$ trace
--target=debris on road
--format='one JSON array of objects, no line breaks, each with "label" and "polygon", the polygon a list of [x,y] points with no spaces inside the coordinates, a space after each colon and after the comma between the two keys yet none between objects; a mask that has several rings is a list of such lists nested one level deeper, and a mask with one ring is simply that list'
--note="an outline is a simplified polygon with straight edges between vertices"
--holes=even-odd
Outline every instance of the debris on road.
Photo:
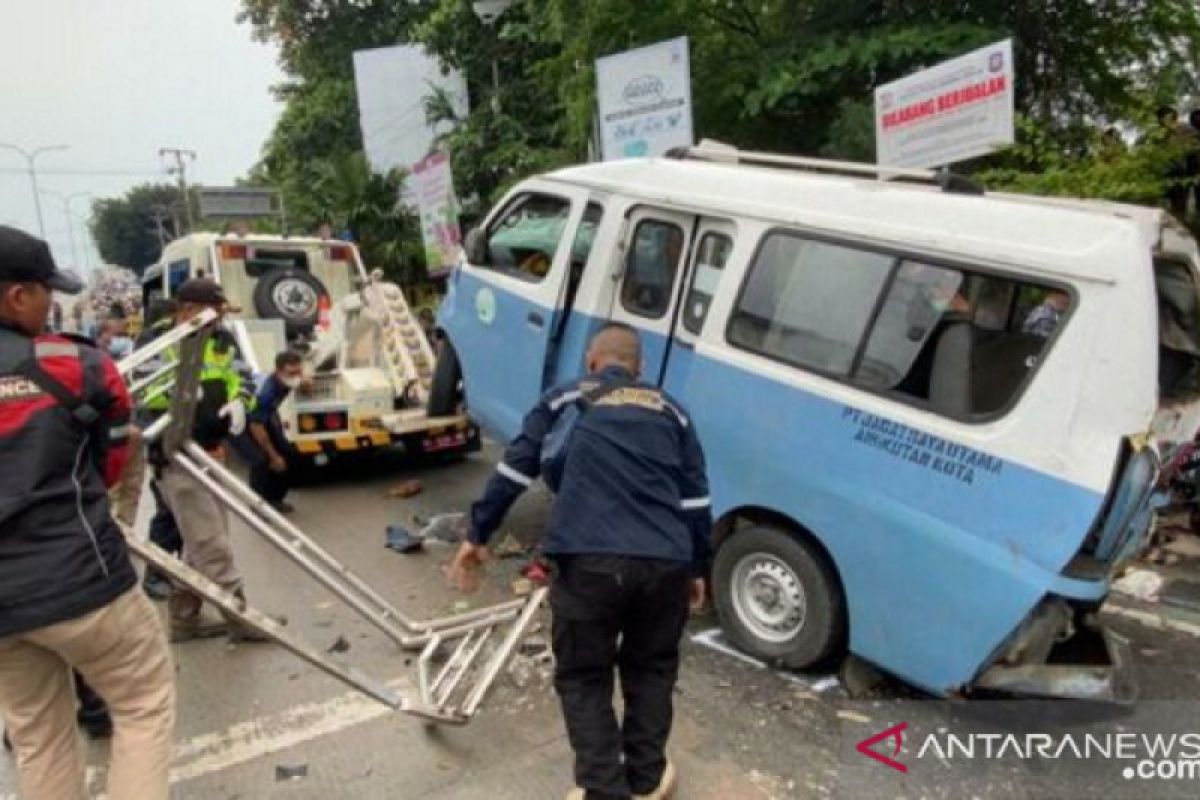
[{"label": "debris on road", "polygon": [[331,653],[343,653],[349,651],[351,647],[350,643],[343,635],[339,635],[332,645],[328,648],[326,652]]},{"label": "debris on road", "polygon": [[304,763],[293,766],[285,765],[276,765],[275,776],[277,782],[297,780],[308,777],[308,764]]},{"label": "debris on road", "polygon": [[387,491],[388,496],[394,498],[407,498],[415,496],[422,493],[423,489],[422,483],[418,480],[406,480],[398,484]]},{"label": "debris on road", "polygon": [[862,724],[868,724],[872,721],[870,717],[856,712],[842,709],[836,712],[836,716],[841,719]]},{"label": "debris on road", "polygon": [[507,674],[516,688],[524,690],[534,686],[547,687],[552,683],[555,660],[548,640],[542,636],[527,636],[520,644],[508,665]]},{"label": "debris on road", "polygon": [[423,550],[424,540],[422,536],[415,536],[404,527],[399,525],[389,525],[386,530],[386,547],[402,554],[409,554]]},{"label": "debris on road", "polygon": [[467,519],[466,514],[459,512],[452,512],[434,515],[417,534],[424,539],[434,539],[449,543],[459,543],[465,539],[467,531]]},{"label": "debris on road", "polygon": [[508,559],[522,556],[528,552],[529,548],[516,539],[512,534],[508,534],[492,548],[492,552],[495,557],[499,559]]},{"label": "debris on road", "polygon": [[1150,570],[1132,569],[1113,583],[1112,587],[1114,591],[1139,600],[1150,603],[1157,603],[1164,581],[1163,576]]},{"label": "debris on road", "polygon": [[525,578],[518,578],[511,583],[513,596],[521,597],[525,597],[531,594],[533,590],[533,585],[531,581]]}]

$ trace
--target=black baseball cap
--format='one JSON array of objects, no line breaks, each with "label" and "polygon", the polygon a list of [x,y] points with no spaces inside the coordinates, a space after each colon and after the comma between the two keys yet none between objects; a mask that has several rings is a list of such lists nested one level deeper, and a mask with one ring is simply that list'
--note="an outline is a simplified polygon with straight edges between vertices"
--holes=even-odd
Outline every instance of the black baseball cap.
[{"label": "black baseball cap", "polygon": [[70,271],[58,269],[45,242],[18,229],[0,225],[0,282],[34,282],[43,284],[53,290],[69,294],[78,294],[83,288],[83,283],[77,275]]},{"label": "black baseball cap", "polygon": [[186,303],[198,305],[218,307],[230,307],[230,304],[222,287],[211,278],[193,278],[184,282],[175,293],[174,299],[181,304]]}]

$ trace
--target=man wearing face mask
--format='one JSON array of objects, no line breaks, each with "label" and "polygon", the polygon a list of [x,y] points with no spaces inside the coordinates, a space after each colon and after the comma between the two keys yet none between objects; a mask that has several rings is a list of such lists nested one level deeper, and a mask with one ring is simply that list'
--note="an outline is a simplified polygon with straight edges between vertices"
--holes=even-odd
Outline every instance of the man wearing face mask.
[{"label": "man wearing face mask", "polygon": [[295,509],[285,501],[289,488],[286,454],[289,448],[278,413],[280,407],[292,390],[298,388],[303,381],[302,358],[294,351],[283,351],[276,356],[274,373],[267,378],[257,395],[255,409],[248,415],[248,432],[255,446],[250,472],[250,487],[280,513],[290,513]]}]

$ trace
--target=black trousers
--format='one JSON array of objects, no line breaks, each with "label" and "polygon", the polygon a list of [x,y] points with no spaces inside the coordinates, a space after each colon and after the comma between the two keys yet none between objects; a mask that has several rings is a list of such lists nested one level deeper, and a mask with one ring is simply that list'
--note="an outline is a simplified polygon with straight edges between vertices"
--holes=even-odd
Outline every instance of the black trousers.
[{"label": "black trousers", "polygon": [[[688,616],[689,564],[659,560],[603,556],[560,556],[555,559],[558,568],[550,593],[553,616],[552,643],[556,661],[555,686],[559,695],[570,742],[575,754],[576,784],[586,790],[588,800],[620,800],[653,791],[661,779],[666,762],[665,749],[673,718],[672,696],[678,672],[680,638]],[[619,724],[613,706],[614,671],[619,672],[625,712]]]},{"label": "black trousers", "polygon": [[256,493],[270,504],[277,505],[283,501],[290,488],[286,472],[274,472],[269,467],[269,462],[263,457],[250,466],[249,484]]},{"label": "black trousers", "polygon": [[156,480],[151,480],[150,486],[156,505],[156,510],[150,522],[148,536],[149,540],[170,554],[177,555],[182,551],[182,537],[173,513],[166,502]]}]

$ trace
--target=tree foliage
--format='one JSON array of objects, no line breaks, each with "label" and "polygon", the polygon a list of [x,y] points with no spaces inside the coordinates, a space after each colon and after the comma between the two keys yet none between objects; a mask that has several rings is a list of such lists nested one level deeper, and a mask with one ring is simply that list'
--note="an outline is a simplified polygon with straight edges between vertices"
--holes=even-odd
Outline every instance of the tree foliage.
[{"label": "tree foliage", "polygon": [[[1093,167],[1091,176],[1074,175],[1100,127],[1140,119],[1147,105],[1197,92],[1200,60],[1200,7],[1192,0],[673,0],[650,3],[639,0],[518,0],[490,27],[475,17],[470,0],[423,0],[401,3],[382,0],[244,0],[244,16],[261,38],[278,43],[290,81],[282,90],[288,108],[264,151],[264,168],[287,185],[290,198],[303,209],[313,161],[360,149],[350,62],[354,49],[417,41],[466,76],[473,109],[443,141],[453,157],[457,189],[487,202],[526,174],[586,159],[593,136],[595,58],[680,35],[690,37],[696,134],[752,149],[874,160],[872,96],[874,87],[1001,38],[1014,38],[1017,107],[1024,120],[1021,145],[999,158],[971,165],[1012,186],[1101,191],[1117,197],[1156,197],[1151,189],[1129,181],[1165,158],[1141,148]],[[451,114],[446,104],[432,103],[435,119]],[[499,68],[498,93],[493,81],[493,63]]]},{"label": "tree foliage", "polygon": [[161,254],[156,214],[163,216],[163,226],[166,242],[175,237],[178,220],[182,215],[179,203],[179,190],[175,185],[147,183],[134,187],[122,197],[101,199],[94,203],[89,227],[102,259],[107,263],[126,267],[139,275],[150,265],[156,262]]}]

